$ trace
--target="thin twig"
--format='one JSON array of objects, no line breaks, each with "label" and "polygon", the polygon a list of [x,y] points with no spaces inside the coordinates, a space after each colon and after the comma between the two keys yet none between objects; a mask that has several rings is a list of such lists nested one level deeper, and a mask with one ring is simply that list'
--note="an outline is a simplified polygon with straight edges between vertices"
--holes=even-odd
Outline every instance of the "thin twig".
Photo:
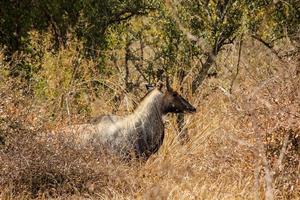
[{"label": "thin twig", "polygon": [[239,73],[240,64],[241,58],[241,53],[243,41],[243,36],[242,34],[241,39],[239,43],[238,58],[236,69],[236,72],[231,82],[230,90],[229,91],[231,95],[232,93],[232,91],[234,83]]},{"label": "thin twig", "polygon": [[282,161],[283,161],[287,146],[289,140],[290,134],[286,134],[280,153],[279,157],[275,166],[275,170],[277,170],[281,171],[283,168]]}]

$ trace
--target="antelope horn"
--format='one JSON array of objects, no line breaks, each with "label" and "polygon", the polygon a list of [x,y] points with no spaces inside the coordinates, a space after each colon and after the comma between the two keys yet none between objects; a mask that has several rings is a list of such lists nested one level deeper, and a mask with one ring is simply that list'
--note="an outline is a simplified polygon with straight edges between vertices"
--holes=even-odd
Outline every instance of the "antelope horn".
[{"label": "antelope horn", "polygon": [[168,91],[171,91],[171,88],[169,82],[169,78],[167,74],[166,76],[166,86]]}]

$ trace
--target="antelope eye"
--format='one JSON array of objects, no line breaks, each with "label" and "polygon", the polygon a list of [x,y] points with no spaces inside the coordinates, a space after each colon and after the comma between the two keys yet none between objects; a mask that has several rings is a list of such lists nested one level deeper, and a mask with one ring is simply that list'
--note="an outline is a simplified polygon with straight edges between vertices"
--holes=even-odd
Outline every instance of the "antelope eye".
[{"label": "antelope eye", "polygon": [[173,93],[172,96],[175,97],[178,95],[175,93]]}]

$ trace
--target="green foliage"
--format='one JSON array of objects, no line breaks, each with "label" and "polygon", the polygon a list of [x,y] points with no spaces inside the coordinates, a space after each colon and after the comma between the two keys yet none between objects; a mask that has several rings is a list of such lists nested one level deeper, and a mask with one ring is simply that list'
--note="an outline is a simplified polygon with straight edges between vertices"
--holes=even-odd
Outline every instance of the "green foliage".
[{"label": "green foliage", "polygon": [[26,1],[0,1],[0,7],[1,11],[0,14],[1,21],[0,22],[1,29],[0,36],[1,45],[7,46],[7,52],[12,53],[23,48],[28,41],[28,35],[31,30],[45,31],[50,28],[54,36],[54,47],[58,47],[66,43],[68,31],[75,32],[76,37],[82,39],[90,52],[96,51],[99,48],[106,48],[105,33],[108,27],[112,25],[121,23],[136,15],[144,15],[158,6],[159,2],[154,0],[144,1],[127,1],[107,0],[103,1],[89,0],[75,0],[67,1],[56,0]]},{"label": "green foliage", "polygon": [[[242,35],[254,35],[266,41],[271,42],[286,35],[292,38],[299,33],[299,5],[295,1],[275,2],[257,0],[253,1],[221,0],[214,1],[210,0],[166,1],[156,0],[127,0],[123,1],[115,0],[98,1],[94,0],[55,0],[25,1],[0,1],[0,45],[4,47],[5,59],[9,66],[6,70],[8,76],[15,78],[20,77],[27,86],[28,92],[42,99],[52,99],[69,92],[76,86],[81,88],[81,94],[87,90],[97,90],[99,78],[109,79],[117,74],[126,87],[139,86],[143,81],[155,82],[167,75],[176,79],[180,74],[181,78],[190,72],[200,74],[206,62],[208,67],[213,65],[208,55],[211,50],[216,57],[226,44],[231,44]],[[187,37],[188,33],[202,39],[197,42],[192,41]],[[86,84],[78,85],[82,82],[90,82],[94,83],[90,85]],[[207,75],[208,70],[202,73]],[[204,46],[198,44],[204,42]],[[85,67],[77,67],[81,64]],[[97,81],[91,81],[94,77]],[[92,64],[88,64],[91,60]]]},{"label": "green foliage", "polygon": [[224,0],[212,1],[201,0],[197,1],[189,0],[191,1],[183,1],[179,3],[174,7],[178,10],[178,15],[182,23],[191,30],[193,34],[200,38],[204,38],[213,47],[219,48],[224,44],[229,43],[235,39],[238,35],[246,33],[257,35],[270,42],[277,39],[285,36],[289,36],[293,39],[299,33],[300,27],[300,6],[299,2],[293,0],[287,1],[263,1],[259,0],[251,1]]},{"label": "green foliage", "polygon": [[248,3],[245,9],[247,13],[247,17],[249,18],[249,31],[253,34],[258,35],[267,41],[271,42],[281,38],[287,36],[293,39],[296,37],[299,32],[300,28],[300,6],[299,1],[290,0],[288,1],[252,1]]}]

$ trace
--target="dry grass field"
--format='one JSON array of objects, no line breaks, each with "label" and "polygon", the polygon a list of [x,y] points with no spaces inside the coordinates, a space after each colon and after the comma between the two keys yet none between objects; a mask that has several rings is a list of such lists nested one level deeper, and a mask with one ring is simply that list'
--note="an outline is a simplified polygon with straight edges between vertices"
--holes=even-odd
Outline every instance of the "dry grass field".
[{"label": "dry grass field", "polygon": [[[92,61],[81,59],[77,70],[83,75],[72,82],[72,78],[65,75],[74,61],[79,57],[74,47],[70,46],[60,50],[58,54],[46,53],[39,66],[45,67],[36,78],[36,85],[32,86],[36,92],[35,98],[29,95],[22,79],[12,79],[5,76],[5,66],[1,69],[0,84],[0,199],[115,199],[215,199],[222,200],[229,199],[300,199],[300,77],[299,57],[279,58],[264,46],[248,38],[244,45],[238,67],[238,45],[232,45],[221,53],[214,67],[218,72],[216,76],[208,77],[195,94],[191,94],[191,78],[195,72],[193,70],[183,83],[183,94],[197,109],[197,114],[185,115],[188,140],[181,143],[175,115],[166,116],[166,136],[162,146],[158,152],[145,162],[134,160],[126,163],[90,148],[79,149],[58,139],[48,140],[39,140],[39,135],[50,130],[57,130],[70,124],[80,123],[101,114],[115,112],[121,115],[129,114],[139,100],[147,93],[141,86],[131,93],[125,94],[121,89],[123,84],[117,73],[113,73],[102,79],[108,89],[94,91],[90,89],[88,80],[93,80]],[[119,105],[115,104],[111,90],[121,94]],[[48,77],[48,83],[39,82],[39,77]],[[83,95],[75,99],[74,91],[80,91]],[[175,78],[172,82],[174,88],[180,88]],[[47,92],[48,99],[41,98]],[[42,48],[42,44],[33,44]],[[47,91],[43,86],[47,84]],[[283,46],[288,49],[288,45]]]}]

